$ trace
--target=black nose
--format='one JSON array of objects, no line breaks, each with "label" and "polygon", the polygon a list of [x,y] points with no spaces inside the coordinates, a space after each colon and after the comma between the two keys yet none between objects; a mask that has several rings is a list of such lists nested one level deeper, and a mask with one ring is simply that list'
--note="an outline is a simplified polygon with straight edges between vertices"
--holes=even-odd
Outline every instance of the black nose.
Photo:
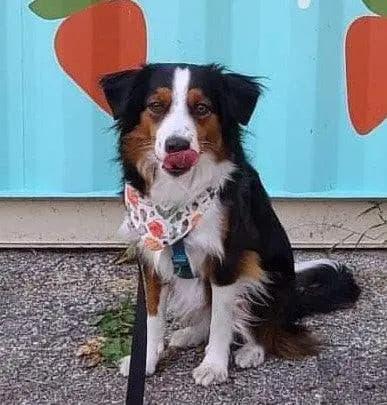
[{"label": "black nose", "polygon": [[172,153],[189,149],[190,147],[190,142],[183,138],[174,136],[169,138],[168,138],[165,143],[165,149],[167,153]]}]

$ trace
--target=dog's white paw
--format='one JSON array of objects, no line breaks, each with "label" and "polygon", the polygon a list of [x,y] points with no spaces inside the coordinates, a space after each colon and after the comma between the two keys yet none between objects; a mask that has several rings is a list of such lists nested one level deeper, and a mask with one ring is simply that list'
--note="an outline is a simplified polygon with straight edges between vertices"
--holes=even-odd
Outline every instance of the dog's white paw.
[{"label": "dog's white paw", "polygon": [[150,347],[153,345],[148,345],[147,355],[146,362],[146,375],[149,376],[153,375],[155,373],[156,367],[161,356],[164,350],[164,345],[163,343],[159,343],[156,347]]},{"label": "dog's white paw", "polygon": [[126,377],[129,375],[130,365],[130,356],[126,356],[122,358],[121,358],[119,362],[119,370],[120,374]]},{"label": "dog's white paw", "polygon": [[180,348],[193,347],[198,346],[205,341],[206,337],[200,329],[190,326],[176,331],[172,335],[168,346]]},{"label": "dog's white paw", "polygon": [[[155,349],[150,348],[147,352],[146,365],[146,376],[150,376],[154,374],[159,360],[163,352],[164,348],[164,344],[160,343]],[[131,356],[124,356],[119,362],[119,371],[122,375],[127,377],[129,374],[130,366],[130,362]]]},{"label": "dog's white paw", "polygon": [[226,381],[228,377],[228,373],[227,364],[223,364],[207,361],[205,358],[198,367],[193,370],[193,377],[197,385],[208,386],[212,384],[217,384],[222,383]]},{"label": "dog's white paw", "polygon": [[264,348],[262,346],[255,344],[247,344],[236,350],[234,355],[235,363],[239,368],[245,368],[256,367],[264,362],[265,354]]}]

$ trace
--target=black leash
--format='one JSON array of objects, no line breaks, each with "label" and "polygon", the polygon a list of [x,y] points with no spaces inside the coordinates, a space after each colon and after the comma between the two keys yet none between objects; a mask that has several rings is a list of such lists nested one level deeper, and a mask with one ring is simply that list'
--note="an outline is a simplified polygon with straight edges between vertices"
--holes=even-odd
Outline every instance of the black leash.
[{"label": "black leash", "polygon": [[137,261],[139,273],[138,274],[137,300],[136,307],[136,313],[132,341],[131,355],[126,400],[126,405],[142,405],[144,398],[145,377],[146,365],[147,335],[147,314],[145,297],[143,273],[142,267],[138,260]]},{"label": "black leash", "polygon": [[[145,376],[146,366],[147,336],[147,313],[144,286],[144,278],[142,266],[137,258],[138,270],[139,270],[138,277],[136,312],[133,334],[129,374],[126,401],[126,405],[142,405],[144,397]],[[190,279],[195,277],[192,272],[189,263],[185,250],[184,241],[180,240],[172,246],[173,253],[172,260],[174,267],[174,272],[179,278]]]}]

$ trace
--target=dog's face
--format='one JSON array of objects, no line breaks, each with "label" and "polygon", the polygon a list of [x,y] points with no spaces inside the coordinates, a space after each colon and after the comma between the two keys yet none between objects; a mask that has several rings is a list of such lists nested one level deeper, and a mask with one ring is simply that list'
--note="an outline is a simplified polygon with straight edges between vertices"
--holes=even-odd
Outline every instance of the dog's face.
[{"label": "dog's face", "polygon": [[202,156],[206,156],[218,162],[232,157],[235,147],[239,147],[238,126],[247,124],[254,110],[260,91],[259,85],[249,77],[230,73],[223,73],[221,68],[213,65],[204,66],[175,64],[146,65],[143,69],[122,72],[106,76],[102,81],[104,92],[121,131],[120,148],[121,159],[124,166],[135,167],[146,182],[150,182],[156,171],[160,170],[171,176],[180,176],[190,171],[200,160]]}]

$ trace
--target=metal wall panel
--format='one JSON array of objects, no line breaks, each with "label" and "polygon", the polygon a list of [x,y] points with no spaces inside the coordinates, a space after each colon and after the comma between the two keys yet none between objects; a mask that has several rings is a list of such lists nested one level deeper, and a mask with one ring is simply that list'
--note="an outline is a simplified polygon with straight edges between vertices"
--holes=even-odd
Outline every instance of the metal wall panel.
[{"label": "metal wall panel", "polygon": [[[352,123],[348,110],[346,68],[354,72],[356,80],[365,81],[366,95],[362,98],[364,119],[372,115],[374,108],[381,117],[387,117],[387,73],[381,78],[372,70],[387,65],[387,54],[368,49],[371,43],[387,48],[387,18],[372,13],[361,0],[163,0],[138,0],[145,17],[148,42],[148,60],[154,62],[184,61],[197,63],[218,62],[240,72],[261,76],[266,89],[246,135],[246,148],[254,164],[260,172],[271,195],[287,197],[387,197],[387,124],[375,122],[367,134]],[[53,44],[55,36],[65,20],[74,17],[76,13],[61,19],[48,19],[31,12],[26,0],[2,0],[0,17],[0,196],[113,196],[119,188],[118,166],[114,162],[115,139],[110,129],[113,120],[61,69]],[[363,16],[370,16],[364,23],[366,36],[356,35],[347,38],[347,32],[352,23]],[[345,55],[346,44],[351,49],[361,49],[366,58],[348,61]],[[368,69],[366,78],[355,72],[363,71],[355,63],[363,63]],[[92,30],[100,29],[92,18],[85,20]],[[104,1],[95,1],[94,7],[100,7]],[[384,95],[379,103],[374,99]],[[122,3],[130,0],[111,0]]]}]

